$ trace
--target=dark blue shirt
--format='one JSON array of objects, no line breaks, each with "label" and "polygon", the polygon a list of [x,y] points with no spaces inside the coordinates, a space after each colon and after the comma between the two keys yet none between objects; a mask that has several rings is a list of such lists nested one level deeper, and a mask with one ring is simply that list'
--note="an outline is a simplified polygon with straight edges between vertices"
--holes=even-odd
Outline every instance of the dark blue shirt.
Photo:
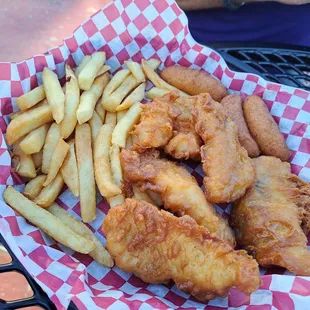
[{"label": "dark blue shirt", "polygon": [[266,42],[310,46],[310,4],[296,6],[290,5],[284,5],[274,2],[262,3],[248,4],[235,11],[231,11],[224,9],[218,9],[194,11],[187,12],[190,30],[193,36],[197,41],[202,43],[213,42],[226,42],[230,41],[237,42],[243,41]]}]

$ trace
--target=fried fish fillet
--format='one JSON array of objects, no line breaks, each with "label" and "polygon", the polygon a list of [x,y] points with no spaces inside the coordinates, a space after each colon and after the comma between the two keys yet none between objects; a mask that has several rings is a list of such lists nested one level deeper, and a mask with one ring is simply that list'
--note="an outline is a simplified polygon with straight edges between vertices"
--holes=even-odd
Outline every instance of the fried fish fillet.
[{"label": "fried fish fillet", "polygon": [[252,160],[254,161],[256,172],[256,180],[254,184],[247,192],[245,196],[235,203],[232,214],[232,222],[236,229],[237,242],[255,256],[259,264],[265,267],[272,265],[281,266],[298,275],[310,276],[310,254],[307,249],[307,239],[301,227],[301,224],[307,234],[309,231],[310,189],[310,185],[291,173],[290,168],[290,164],[282,162],[279,158],[266,156],[262,156]]},{"label": "fried fish fillet", "polygon": [[168,154],[177,159],[189,159],[200,160],[200,148],[202,142],[194,127],[193,118],[191,112],[193,108],[194,97],[187,97],[181,96],[177,93],[170,93],[162,97],[157,98],[152,102],[144,106],[141,116],[141,121],[136,127],[133,133],[137,138],[132,149],[142,152],[148,148],[159,147],[163,147]]},{"label": "fried fish fillet", "polygon": [[252,162],[246,151],[239,143],[237,126],[226,114],[221,104],[213,100],[210,95],[206,93],[195,97],[196,100],[194,106],[193,113],[196,131],[204,141],[204,145],[201,149],[201,155],[204,173],[205,173],[204,183],[206,196],[208,201],[216,203],[231,202],[243,196],[247,188],[251,186],[254,180],[255,174]]},{"label": "fried fish fillet", "polygon": [[107,240],[106,246],[117,266],[127,272],[131,272],[146,282],[154,284],[166,283],[171,279],[175,282],[178,288],[202,301],[206,301],[221,296],[226,296],[231,288],[235,286],[241,291],[248,295],[257,290],[261,284],[257,262],[243,250],[235,251],[226,243],[209,234],[205,228],[197,224],[192,218],[185,216],[178,218],[163,210],[159,211],[156,207],[144,201],[131,199],[126,199],[125,203],[110,210],[103,223],[103,231]]},{"label": "fried fish fillet", "polygon": [[170,210],[179,216],[188,215],[194,219],[200,225],[206,227],[209,231],[227,242],[234,247],[235,241],[231,230],[226,220],[221,217],[216,211],[212,204],[207,201],[195,178],[183,167],[166,159],[159,159],[159,151],[153,150],[140,154],[134,151],[126,150],[121,151],[121,162],[123,171],[126,179],[132,183],[139,186],[142,191],[151,190],[159,194],[164,204],[164,208]]}]

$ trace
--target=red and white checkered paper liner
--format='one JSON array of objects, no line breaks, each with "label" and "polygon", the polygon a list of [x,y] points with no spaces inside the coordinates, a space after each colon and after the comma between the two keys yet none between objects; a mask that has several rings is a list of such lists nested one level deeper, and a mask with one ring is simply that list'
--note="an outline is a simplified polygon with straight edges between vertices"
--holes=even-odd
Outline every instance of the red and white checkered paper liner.
[{"label": "red and white checkered paper liner", "polygon": [[[119,0],[108,5],[83,23],[72,36],[64,40],[64,44],[20,63],[0,63],[0,101],[1,105],[0,124],[3,134],[0,133],[0,230],[14,252],[30,273],[46,292],[59,309],[65,309],[71,299],[81,309],[197,309],[284,309],[310,309],[310,277],[296,277],[281,269],[261,270],[264,285],[249,297],[233,289],[227,298],[219,298],[204,304],[178,290],[174,284],[165,285],[149,285],[132,275],[124,272],[116,267],[111,269],[99,265],[88,256],[76,253],[53,240],[27,222],[3,202],[2,194],[7,185],[14,184],[21,189],[23,186],[17,176],[11,173],[10,158],[4,138],[9,114],[16,110],[15,98],[42,83],[41,74],[45,66],[55,69],[60,77],[64,77],[64,63],[67,62],[74,67],[80,63],[84,55],[91,54],[96,51],[106,51],[107,61],[113,72],[123,65],[124,60],[131,59],[138,61],[154,57],[160,59],[165,67],[175,64],[203,69],[215,76],[232,92],[244,95],[256,94],[263,98],[286,138],[286,142],[293,153],[291,159],[292,171],[305,180],[310,181],[310,93],[306,91],[268,82],[253,74],[237,73],[230,70],[220,55],[214,51],[195,42],[189,32],[186,17],[173,0]],[[98,194],[98,206],[96,220],[91,223],[90,227],[97,237],[105,243],[101,230],[101,225],[109,207]],[[57,202],[80,220],[79,201],[71,195],[70,190],[64,190]],[[190,162],[185,164],[201,184],[203,174],[200,165]],[[218,211],[226,217],[231,210],[228,205],[217,206]]]}]

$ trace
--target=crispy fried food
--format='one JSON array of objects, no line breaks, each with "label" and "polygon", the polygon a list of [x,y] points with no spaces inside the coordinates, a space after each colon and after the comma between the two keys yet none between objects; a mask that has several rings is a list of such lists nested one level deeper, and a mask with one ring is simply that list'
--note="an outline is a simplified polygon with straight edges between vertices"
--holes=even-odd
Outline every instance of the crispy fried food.
[{"label": "crispy fried food", "polygon": [[139,185],[142,191],[149,190],[159,193],[164,203],[164,208],[170,210],[179,216],[188,215],[195,219],[198,224],[207,228],[211,233],[215,234],[232,245],[234,245],[234,238],[230,228],[225,220],[217,213],[212,204],[208,203],[203,193],[194,177],[183,167],[166,159],[159,159],[159,152],[154,150],[150,150],[142,154],[128,150],[122,150],[121,157],[121,162],[124,175],[127,180],[135,185]]},{"label": "crispy fried food", "polygon": [[228,202],[233,201],[243,196],[247,188],[251,186],[254,180],[255,174],[252,162],[248,156],[247,152],[239,143],[237,132],[237,127],[233,121],[228,118],[221,104],[213,100],[209,94],[203,94],[196,97],[195,106],[193,112],[195,123],[195,128],[197,132],[201,137],[205,144],[201,149],[201,154],[203,170],[206,175],[204,179],[205,192],[208,201],[216,203]]},{"label": "crispy fried food", "polygon": [[254,139],[257,143],[260,149],[264,155],[274,156],[279,158],[283,161],[288,161],[291,154],[291,152],[287,146],[284,137],[281,132],[272,116],[271,116],[267,107],[263,100],[257,96],[248,96],[243,105],[244,113],[247,124],[250,131]]},{"label": "crispy fried food", "polygon": [[220,81],[209,75],[205,72],[200,70],[193,69],[180,66],[171,66],[164,69],[160,72],[160,77],[167,82],[177,88],[191,95],[198,95],[202,93],[209,93],[213,99],[217,101],[221,101],[227,94],[226,88],[222,85]]},{"label": "crispy fried food", "polygon": [[272,265],[281,266],[298,275],[306,276],[310,276],[310,254],[307,249],[307,239],[300,226],[302,220],[305,231],[309,233],[309,218],[306,216],[310,208],[310,185],[297,177],[290,172],[290,165],[274,157],[263,156],[253,159],[256,170],[256,182],[247,192],[245,196],[236,202],[232,214],[233,224],[236,228],[236,235],[238,243],[255,256],[259,264],[265,267]]},{"label": "crispy fried food", "polygon": [[165,147],[165,152],[177,159],[189,159],[200,160],[200,148],[202,143],[198,134],[196,133],[191,113],[195,99],[194,97],[186,97],[176,93],[171,93],[156,99],[151,103],[144,106],[140,124],[136,126],[136,128],[133,134],[137,136],[138,140],[136,144],[134,144],[134,149],[141,152],[148,148],[157,147]]},{"label": "crispy fried food", "polygon": [[117,266],[127,272],[132,272],[146,282],[154,284],[166,283],[172,278],[178,288],[204,302],[219,296],[225,297],[234,285],[241,291],[248,295],[257,290],[261,284],[257,262],[244,251],[235,251],[226,243],[209,234],[205,228],[199,225],[191,218],[187,216],[178,218],[165,211],[160,211],[154,206],[144,201],[131,199],[126,199],[126,203],[110,210],[103,223],[103,231],[107,239],[107,248]]},{"label": "crispy fried food", "polygon": [[242,106],[242,99],[240,95],[232,94],[223,98],[221,102],[227,114],[233,122],[237,125],[238,131],[238,138],[241,145],[243,147],[247,150],[249,157],[256,157],[260,155],[260,150],[257,144],[253,138],[250,133],[244,117]]}]

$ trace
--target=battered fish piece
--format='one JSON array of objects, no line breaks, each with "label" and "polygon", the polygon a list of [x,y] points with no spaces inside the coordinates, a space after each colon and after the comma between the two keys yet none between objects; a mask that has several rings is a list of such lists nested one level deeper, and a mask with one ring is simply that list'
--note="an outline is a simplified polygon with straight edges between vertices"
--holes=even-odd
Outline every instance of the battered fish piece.
[{"label": "battered fish piece", "polygon": [[177,93],[170,93],[166,95],[156,99],[152,102],[144,106],[140,122],[136,127],[133,133],[137,138],[137,142],[134,144],[133,149],[142,152],[147,148],[160,147],[164,147],[166,153],[177,159],[189,159],[200,160],[200,149],[202,142],[195,130],[191,113],[195,99],[192,97],[184,97]]},{"label": "battered fish piece", "polygon": [[310,254],[307,249],[307,239],[301,227],[301,224],[307,234],[309,231],[310,185],[300,179],[295,175],[290,172],[290,164],[282,162],[279,158],[266,156],[262,156],[252,160],[254,161],[256,172],[256,179],[255,183],[247,192],[245,196],[235,203],[232,214],[232,222],[236,229],[236,236],[238,243],[254,255],[260,265],[267,267],[271,265],[275,265],[283,267],[296,274],[302,276],[310,276]]},{"label": "battered fish piece", "polygon": [[106,246],[118,267],[127,272],[131,272],[146,282],[154,284],[166,283],[171,279],[175,282],[178,288],[202,301],[226,296],[231,288],[235,286],[241,291],[248,295],[257,290],[261,284],[257,262],[243,250],[235,251],[226,243],[209,234],[205,228],[198,225],[189,215],[178,218],[163,210],[159,211],[156,207],[144,201],[131,199],[126,199],[125,203],[110,210],[103,223],[103,231],[107,240]]},{"label": "battered fish piece", "polygon": [[123,150],[120,157],[123,171],[126,179],[135,185],[138,185],[142,191],[151,190],[159,194],[164,204],[164,208],[170,210],[179,216],[188,215],[194,219],[200,225],[206,227],[209,231],[225,241],[234,247],[235,241],[231,230],[226,220],[218,214],[212,204],[208,203],[195,178],[183,167],[166,159],[159,159],[159,152],[155,150],[150,150],[142,154],[128,150]]},{"label": "battered fish piece", "polygon": [[193,111],[196,132],[200,135],[205,144],[201,149],[201,154],[203,170],[206,175],[204,179],[205,193],[208,201],[215,203],[231,202],[243,196],[248,188],[252,185],[255,175],[253,165],[246,150],[239,144],[237,127],[233,121],[227,116],[221,104],[213,100],[210,95],[206,93],[195,97],[196,100]]}]

